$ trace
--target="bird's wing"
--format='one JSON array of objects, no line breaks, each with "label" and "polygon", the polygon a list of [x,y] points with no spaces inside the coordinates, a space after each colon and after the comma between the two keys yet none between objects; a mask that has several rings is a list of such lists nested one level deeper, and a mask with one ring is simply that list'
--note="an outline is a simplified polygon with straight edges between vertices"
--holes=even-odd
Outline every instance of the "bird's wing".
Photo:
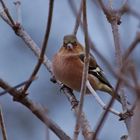
[{"label": "bird's wing", "polygon": [[[96,61],[94,57],[90,55],[89,68],[89,69],[88,73],[93,75],[97,78],[103,83],[107,85],[111,88],[112,88],[111,84],[109,83],[104,74],[103,71],[99,66]],[[80,53],[82,54],[79,54],[79,57],[82,62],[84,62],[84,57],[85,57],[84,53]]]}]

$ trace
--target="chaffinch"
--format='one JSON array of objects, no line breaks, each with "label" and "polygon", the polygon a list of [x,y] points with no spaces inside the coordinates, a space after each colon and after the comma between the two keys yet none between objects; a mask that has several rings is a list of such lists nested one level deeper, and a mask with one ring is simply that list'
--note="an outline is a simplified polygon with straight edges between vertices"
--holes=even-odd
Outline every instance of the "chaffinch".
[{"label": "chaffinch", "polygon": [[[52,62],[53,73],[56,79],[63,83],[65,85],[74,90],[79,91],[80,91],[81,86],[82,76],[84,64],[84,50],[83,46],[79,43],[75,35],[66,35],[63,40],[63,44],[59,51],[54,55]],[[88,75],[88,79],[93,89],[96,90],[104,91],[108,93],[112,96],[114,94],[113,90],[114,92],[113,88],[104,75],[102,70],[98,64],[93,56],[90,56],[89,68]],[[120,97],[117,93],[116,99],[120,102]],[[87,90],[87,95],[89,92],[89,90]]]}]

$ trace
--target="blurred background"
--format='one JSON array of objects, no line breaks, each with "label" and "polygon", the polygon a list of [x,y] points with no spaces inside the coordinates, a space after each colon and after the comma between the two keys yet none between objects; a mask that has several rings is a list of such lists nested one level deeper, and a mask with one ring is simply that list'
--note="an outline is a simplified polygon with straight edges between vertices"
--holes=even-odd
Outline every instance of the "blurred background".
[{"label": "blurred background", "polygon": [[[19,37],[17,37],[9,26],[0,18],[0,77],[7,81],[11,85],[13,86],[29,78],[30,75],[37,61],[37,59],[32,52]],[[75,117],[69,103],[66,98],[60,91],[59,87],[51,82],[50,81],[51,76],[44,66],[42,66],[38,74],[39,78],[35,81],[34,81],[29,90],[29,98],[47,108],[49,117],[53,119],[68,135],[72,137],[75,124]],[[0,97],[0,103],[3,109],[5,123],[9,140],[45,140],[47,133],[47,127],[26,108],[20,104],[13,101],[10,95],[7,94]],[[87,0],[88,18],[88,25],[89,33],[98,50],[114,67],[115,65],[115,53],[111,27],[102,11],[98,6],[96,1]],[[55,0],[51,32],[47,49],[46,54],[51,61],[52,57],[62,44],[63,36],[72,33],[75,22],[75,18],[69,5],[68,0]],[[38,45],[41,46],[46,27],[49,1],[47,0],[21,0],[22,22],[24,28]],[[123,15],[121,20],[120,31],[122,51],[123,52],[129,47],[139,29],[139,20],[131,15],[126,14]],[[111,114],[110,113],[99,135],[100,140],[110,139],[117,140],[123,135],[127,133],[126,128],[123,122],[118,121],[119,118]],[[85,97],[84,110],[91,125],[94,131],[94,129],[102,113],[102,109],[91,95]],[[109,74],[109,70],[99,58],[98,62],[103,69],[112,85],[115,86],[116,80],[113,76]],[[132,58],[138,69],[140,68],[140,63],[139,59],[140,47],[137,47],[133,53]],[[17,18],[15,5],[13,4],[14,0],[5,0],[14,19]],[[138,12],[140,13],[139,4],[140,6],[140,0],[129,0],[130,6]],[[124,0],[113,0],[113,8],[119,8],[123,4]],[[84,39],[81,31],[79,28],[77,36],[78,40],[84,45]],[[109,100],[110,96],[98,92],[101,98],[106,102]],[[50,140],[58,140],[58,138],[49,130]],[[114,108],[120,111],[122,110],[120,104],[116,102]],[[76,2],[77,9],[80,5],[80,0]],[[109,4],[109,0],[104,0],[105,4]],[[127,92],[128,99],[131,93]],[[79,100],[79,94],[76,94],[76,95]],[[82,140],[82,136],[79,137]],[[0,139],[2,139],[1,135]]]}]

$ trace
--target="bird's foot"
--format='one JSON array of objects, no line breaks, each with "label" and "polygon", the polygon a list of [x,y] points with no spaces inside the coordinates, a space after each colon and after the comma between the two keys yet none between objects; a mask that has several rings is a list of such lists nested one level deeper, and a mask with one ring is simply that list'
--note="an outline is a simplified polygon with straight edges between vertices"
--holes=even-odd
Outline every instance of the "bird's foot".
[{"label": "bird's foot", "polygon": [[78,101],[75,99],[71,101],[72,108],[71,109],[71,110],[78,106],[79,102],[80,101]]},{"label": "bird's foot", "polygon": [[62,92],[62,91],[66,89],[69,90],[70,93],[73,93],[73,90],[67,86],[63,84],[62,83],[60,90],[61,94]]},{"label": "bird's foot", "polygon": [[129,117],[133,116],[133,111],[129,110],[128,110],[124,112],[119,114],[120,119],[118,120],[120,121],[125,120]]},{"label": "bird's foot", "polygon": [[55,76],[52,76],[50,79],[51,82],[56,83],[57,82]]}]

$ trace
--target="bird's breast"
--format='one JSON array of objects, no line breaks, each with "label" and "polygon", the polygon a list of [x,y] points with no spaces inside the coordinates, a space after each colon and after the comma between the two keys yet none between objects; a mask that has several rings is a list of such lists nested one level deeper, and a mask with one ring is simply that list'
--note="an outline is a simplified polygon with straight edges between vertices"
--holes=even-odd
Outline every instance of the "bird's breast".
[{"label": "bird's breast", "polygon": [[77,91],[80,91],[81,84],[82,78],[83,65],[79,60],[79,59],[75,57],[71,57],[55,55],[52,62],[53,71],[54,75],[56,78],[56,79],[60,81],[64,84],[73,89]]}]

